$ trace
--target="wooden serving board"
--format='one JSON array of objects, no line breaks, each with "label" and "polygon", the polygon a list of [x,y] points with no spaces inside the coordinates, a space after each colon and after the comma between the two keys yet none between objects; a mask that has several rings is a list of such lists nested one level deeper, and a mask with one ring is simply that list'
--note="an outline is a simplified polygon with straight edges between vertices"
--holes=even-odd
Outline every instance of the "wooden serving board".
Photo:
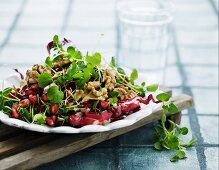
[{"label": "wooden serving board", "polygon": [[[41,133],[33,132],[12,127],[2,124],[0,124],[0,169],[28,169],[33,168],[46,163],[51,162],[94,145],[109,139],[113,138],[145,125],[156,121],[160,119],[162,113],[162,109],[159,109],[149,116],[130,126],[106,132],[95,133],[77,134],[45,134]],[[181,112],[182,110],[186,109],[192,105],[192,97],[187,95],[182,94],[171,99],[178,108],[180,112],[171,117],[171,119],[180,124]],[[166,88],[162,88],[162,90],[170,94],[172,93],[171,89]],[[169,113],[166,115],[170,117]]]}]

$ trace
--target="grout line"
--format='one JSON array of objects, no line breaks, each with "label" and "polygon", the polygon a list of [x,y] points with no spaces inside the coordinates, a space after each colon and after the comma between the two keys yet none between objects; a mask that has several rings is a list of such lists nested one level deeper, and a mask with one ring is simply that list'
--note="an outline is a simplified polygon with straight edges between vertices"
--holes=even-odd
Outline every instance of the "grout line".
[{"label": "grout line", "polygon": [[72,6],[73,0],[68,0],[66,13],[65,13],[63,22],[60,32],[60,33],[62,37],[65,33],[67,28],[67,26],[71,12],[71,8]]},{"label": "grout line", "polygon": [[5,38],[0,46],[0,55],[1,53],[4,48],[8,43],[10,39],[17,24],[21,16],[27,1],[28,0],[23,0],[19,9],[18,9],[17,13],[14,18],[14,20],[12,24],[9,29]]},{"label": "grout line", "polygon": [[204,116],[215,117],[219,117],[219,114],[217,113],[211,113],[207,114],[203,113],[204,114],[199,113],[195,115],[200,116]]},{"label": "grout line", "polygon": [[[211,5],[213,9],[217,16],[219,15],[219,12],[216,6],[216,5],[213,0],[209,0],[209,2]],[[217,2],[218,2],[218,1],[217,0]]]},{"label": "grout line", "polygon": [[[206,161],[206,157],[204,153],[204,147],[199,144],[203,144],[203,139],[200,130],[200,126],[198,120],[198,118],[196,114],[196,110],[193,104],[193,107],[190,109],[188,109],[188,113],[190,122],[191,129],[193,133],[193,134],[197,140],[196,150],[197,156],[199,163],[200,169],[202,170],[206,170],[207,168]],[[181,75],[183,83],[181,84],[186,84],[187,80],[186,72],[185,71],[181,63],[179,50],[178,47],[176,34],[174,28],[172,30],[174,44],[175,48],[175,52],[177,60],[179,71]],[[192,92],[190,87],[185,87],[183,86],[182,88],[183,92],[184,92],[192,96]]]}]

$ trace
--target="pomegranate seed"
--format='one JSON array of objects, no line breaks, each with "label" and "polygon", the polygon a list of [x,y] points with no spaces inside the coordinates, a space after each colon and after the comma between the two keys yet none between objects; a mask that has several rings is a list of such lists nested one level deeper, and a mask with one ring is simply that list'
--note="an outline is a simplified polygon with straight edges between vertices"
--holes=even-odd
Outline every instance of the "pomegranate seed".
[{"label": "pomegranate seed", "polygon": [[15,104],[12,106],[11,117],[14,118],[18,119],[20,116],[17,110],[18,110],[19,105],[17,104]]},{"label": "pomegranate seed", "polygon": [[51,118],[54,122],[57,120],[57,116],[56,115],[52,115]]},{"label": "pomegranate seed", "polygon": [[108,109],[109,104],[108,103],[107,101],[101,101],[99,105],[100,109],[104,110]]},{"label": "pomegranate seed", "polygon": [[72,114],[69,118],[69,122],[72,126],[77,127],[82,125],[83,117],[79,116],[75,114],[73,116]]},{"label": "pomegranate seed", "polygon": [[45,110],[46,109],[45,106],[39,105],[38,107],[37,105],[37,110],[39,113],[43,113]]},{"label": "pomegranate seed", "polygon": [[32,84],[30,88],[35,91],[38,91],[40,88],[38,84],[36,83],[34,84]]},{"label": "pomegranate seed", "polygon": [[52,118],[48,117],[47,116],[46,121],[47,125],[52,126],[52,127],[56,125],[55,124]]},{"label": "pomegranate seed", "polygon": [[114,113],[114,117],[118,118],[118,117],[122,116],[122,109],[120,104],[119,106],[116,107],[118,108],[114,108],[113,106],[112,110]]},{"label": "pomegranate seed", "polygon": [[112,116],[112,113],[105,111],[104,112],[103,111],[101,115],[103,120],[110,120]]},{"label": "pomegranate seed", "polygon": [[28,95],[28,96],[32,94],[32,95],[36,95],[36,94],[33,90],[29,89],[25,91],[25,94]]},{"label": "pomegranate seed", "polygon": [[32,104],[37,104],[38,102],[38,96],[36,95],[29,95],[29,99]]},{"label": "pomegranate seed", "polygon": [[58,112],[59,106],[58,104],[51,104],[50,109],[50,114],[54,115],[55,114]]},{"label": "pomegranate seed", "polygon": [[46,103],[47,101],[48,103],[48,99],[49,100],[47,95],[45,94],[44,93],[41,97],[41,100]]},{"label": "pomegranate seed", "polygon": [[29,99],[24,99],[19,102],[19,106],[24,107],[26,108],[30,106],[30,102]]},{"label": "pomegranate seed", "polygon": [[103,125],[103,121],[91,118],[87,117],[84,117],[82,124],[83,126],[88,125]]}]

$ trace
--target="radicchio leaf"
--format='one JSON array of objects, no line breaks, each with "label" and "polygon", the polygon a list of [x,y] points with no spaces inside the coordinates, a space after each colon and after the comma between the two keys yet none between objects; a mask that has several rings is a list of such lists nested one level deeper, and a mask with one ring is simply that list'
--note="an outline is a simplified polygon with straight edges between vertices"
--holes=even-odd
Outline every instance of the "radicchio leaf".
[{"label": "radicchio leaf", "polygon": [[21,79],[24,80],[24,76],[23,75],[18,69],[15,69],[13,70],[19,74]]},{"label": "radicchio leaf", "polygon": [[[54,47],[53,41],[52,41],[48,43],[47,46],[47,50],[50,55],[51,48],[52,50]],[[62,42],[62,45],[67,45],[65,44],[71,43],[71,40],[69,40],[65,38],[64,39]]]}]

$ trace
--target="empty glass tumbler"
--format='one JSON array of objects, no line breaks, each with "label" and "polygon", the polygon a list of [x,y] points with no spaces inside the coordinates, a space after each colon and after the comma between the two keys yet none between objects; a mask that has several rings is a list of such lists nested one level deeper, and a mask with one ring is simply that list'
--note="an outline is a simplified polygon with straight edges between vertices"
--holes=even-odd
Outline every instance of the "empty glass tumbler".
[{"label": "empty glass tumbler", "polygon": [[119,50],[118,65],[126,67],[130,69],[136,68],[139,72],[139,76],[143,79],[148,83],[156,83],[163,84],[164,80],[164,76],[166,61],[167,54],[169,41],[169,34],[170,24],[173,19],[172,13],[173,7],[171,3],[163,0],[160,1],[156,0],[136,0],[130,1],[126,0],[122,0],[117,3],[118,29],[118,40]]}]

